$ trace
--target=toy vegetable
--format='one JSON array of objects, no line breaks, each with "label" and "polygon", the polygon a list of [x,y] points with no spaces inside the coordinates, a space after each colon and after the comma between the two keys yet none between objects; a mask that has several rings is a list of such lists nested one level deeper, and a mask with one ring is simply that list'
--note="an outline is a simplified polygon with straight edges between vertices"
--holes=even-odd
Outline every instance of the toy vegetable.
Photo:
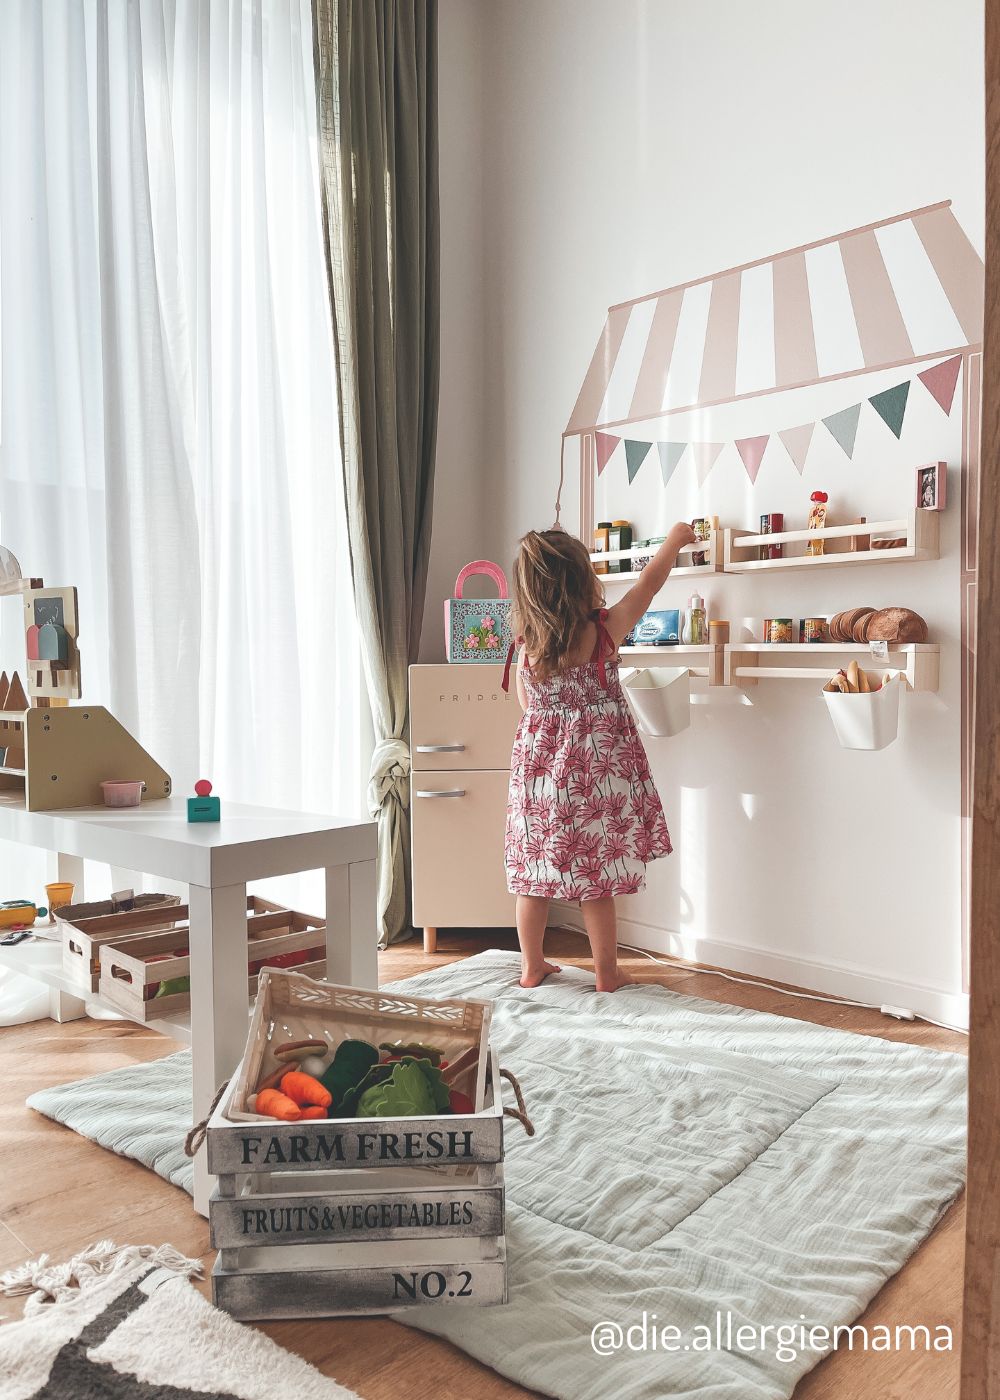
[{"label": "toy vegetable", "polygon": [[278,1090],[269,1088],[259,1091],[256,1097],[255,1111],[265,1116],[273,1117],[286,1121],[298,1121],[302,1116],[299,1107],[294,1101]]},{"label": "toy vegetable", "polygon": [[280,1091],[301,1108],[317,1106],[325,1110],[332,1105],[332,1095],[319,1081],[307,1074],[297,1070],[291,1070],[284,1075],[280,1082]]}]

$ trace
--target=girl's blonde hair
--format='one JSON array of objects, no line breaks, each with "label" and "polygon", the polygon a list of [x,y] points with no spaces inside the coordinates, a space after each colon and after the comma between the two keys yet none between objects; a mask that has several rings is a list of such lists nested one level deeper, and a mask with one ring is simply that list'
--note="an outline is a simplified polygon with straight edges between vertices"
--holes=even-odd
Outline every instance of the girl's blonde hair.
[{"label": "girl's blonde hair", "polygon": [[516,636],[522,636],[533,670],[543,678],[566,670],[583,626],[595,609],[604,605],[604,595],[583,542],[559,528],[539,532],[530,531],[521,540],[513,568],[513,628]]}]

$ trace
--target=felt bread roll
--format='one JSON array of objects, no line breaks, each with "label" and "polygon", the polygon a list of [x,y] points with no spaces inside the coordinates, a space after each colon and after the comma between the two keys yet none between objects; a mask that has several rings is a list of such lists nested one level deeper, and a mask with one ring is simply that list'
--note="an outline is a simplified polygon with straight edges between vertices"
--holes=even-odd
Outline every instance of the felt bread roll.
[{"label": "felt bread roll", "polygon": [[871,692],[871,684],[868,674],[863,668],[859,668],[858,679],[859,692],[863,694],[867,694]]},{"label": "felt bread roll", "polygon": [[851,660],[847,674],[848,686],[850,693],[858,693],[860,689],[859,674],[860,669],[857,660]]}]

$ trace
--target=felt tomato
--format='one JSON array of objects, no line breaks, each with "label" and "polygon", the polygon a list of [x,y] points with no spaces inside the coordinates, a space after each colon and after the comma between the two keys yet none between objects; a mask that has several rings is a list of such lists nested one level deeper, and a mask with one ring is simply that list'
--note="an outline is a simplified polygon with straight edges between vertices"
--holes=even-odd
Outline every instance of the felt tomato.
[{"label": "felt tomato", "polygon": [[459,1114],[471,1114],[475,1112],[473,1101],[465,1094],[455,1089],[451,1089],[449,1097],[449,1105],[452,1112]]}]

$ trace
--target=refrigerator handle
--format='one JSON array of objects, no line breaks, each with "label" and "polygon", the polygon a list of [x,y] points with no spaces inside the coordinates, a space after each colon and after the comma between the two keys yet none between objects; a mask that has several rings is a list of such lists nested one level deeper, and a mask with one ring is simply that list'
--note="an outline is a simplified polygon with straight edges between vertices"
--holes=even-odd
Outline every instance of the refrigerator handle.
[{"label": "refrigerator handle", "polygon": [[417,744],[414,750],[419,753],[460,752],[465,752],[465,744],[437,744],[423,745]]},{"label": "refrigerator handle", "polygon": [[416,790],[415,795],[418,798],[463,798],[467,792],[463,789],[452,789],[450,790]]}]

